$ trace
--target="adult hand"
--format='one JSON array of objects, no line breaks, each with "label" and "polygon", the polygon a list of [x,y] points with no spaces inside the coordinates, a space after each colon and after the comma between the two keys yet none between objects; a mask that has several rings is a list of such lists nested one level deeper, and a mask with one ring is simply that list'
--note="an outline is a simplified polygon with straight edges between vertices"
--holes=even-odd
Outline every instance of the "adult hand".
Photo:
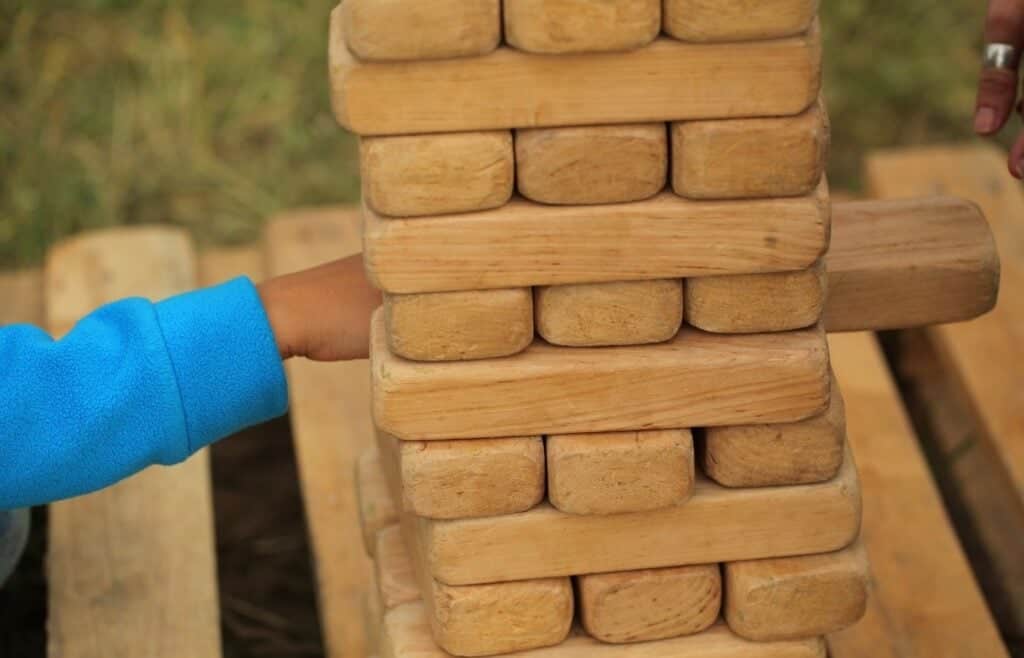
[{"label": "adult hand", "polygon": [[[1012,64],[1013,68],[995,68],[987,66],[982,73],[979,87],[975,117],[975,129],[978,134],[989,136],[998,133],[1007,123],[1013,112],[1017,93],[1018,77],[1017,68],[1020,58],[1020,50],[1024,44],[1024,0],[990,0],[984,33],[985,44],[1008,44],[1017,49]],[[1024,178],[1024,134],[1021,134],[1011,150],[1009,165],[1010,173],[1017,178]]]}]

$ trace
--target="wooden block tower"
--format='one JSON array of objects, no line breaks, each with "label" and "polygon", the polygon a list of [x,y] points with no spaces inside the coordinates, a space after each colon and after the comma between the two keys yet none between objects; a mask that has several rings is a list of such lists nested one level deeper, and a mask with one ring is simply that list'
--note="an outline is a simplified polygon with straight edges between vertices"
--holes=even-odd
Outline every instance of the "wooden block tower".
[{"label": "wooden block tower", "polygon": [[[579,658],[824,657],[823,636],[858,620],[868,597],[867,561],[859,545],[860,493],[856,468],[846,447],[842,396],[830,369],[824,325],[831,204],[823,174],[830,131],[820,93],[821,49],[816,0],[345,0],[332,14],[330,59],[335,110],[341,124],[361,137],[366,266],[386,300],[374,321],[372,346],[373,400],[379,451],[360,463],[359,485],[368,550],[376,557],[381,655],[390,658],[501,655]],[[871,274],[843,269],[845,302]],[[992,284],[974,271],[956,279],[974,291]],[[862,328],[841,317],[842,329]]]}]

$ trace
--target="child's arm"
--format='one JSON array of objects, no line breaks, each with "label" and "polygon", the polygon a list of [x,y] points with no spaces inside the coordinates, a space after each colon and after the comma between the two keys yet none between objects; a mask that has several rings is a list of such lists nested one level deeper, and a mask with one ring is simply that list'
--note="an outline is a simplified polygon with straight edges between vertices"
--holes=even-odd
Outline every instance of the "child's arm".
[{"label": "child's arm", "polygon": [[33,326],[0,328],[0,509],[26,506],[81,494],[107,486],[152,464],[176,464],[217,439],[286,412],[287,390],[281,359],[299,355],[324,361],[365,357],[369,317],[380,298],[366,282],[357,256],[305,272],[270,280],[257,289],[245,278],[154,304],[142,299],[128,299],[103,307],[84,319],[59,342]]}]

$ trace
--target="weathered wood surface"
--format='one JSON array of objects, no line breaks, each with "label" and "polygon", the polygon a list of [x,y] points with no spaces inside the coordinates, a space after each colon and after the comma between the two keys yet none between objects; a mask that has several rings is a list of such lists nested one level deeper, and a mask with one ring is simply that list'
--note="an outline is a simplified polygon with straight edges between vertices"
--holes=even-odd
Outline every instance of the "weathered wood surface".
[{"label": "weathered wood surface", "polygon": [[632,50],[647,45],[657,37],[661,29],[661,0],[519,0],[504,0],[505,39],[510,45],[521,50],[538,53],[559,54]]},{"label": "weathered wood surface", "polygon": [[385,528],[397,524],[399,520],[398,513],[393,503],[380,467],[379,456],[375,451],[365,453],[359,457],[355,471],[355,487],[359,509],[359,521],[363,536],[364,547],[368,556],[375,557],[378,533]]},{"label": "weathered wood surface", "polygon": [[679,39],[696,42],[743,41],[774,38],[801,33],[808,29],[817,15],[819,0],[777,0],[770,2],[759,0],[665,0],[664,11],[664,27],[667,33]]},{"label": "weathered wood surface", "polygon": [[[420,600],[421,596],[419,587],[416,580],[414,563],[403,543],[401,528],[395,524],[378,530],[375,536],[375,545],[374,558],[376,582],[383,610],[389,610],[400,605]],[[364,531],[370,529],[364,527]]]}]

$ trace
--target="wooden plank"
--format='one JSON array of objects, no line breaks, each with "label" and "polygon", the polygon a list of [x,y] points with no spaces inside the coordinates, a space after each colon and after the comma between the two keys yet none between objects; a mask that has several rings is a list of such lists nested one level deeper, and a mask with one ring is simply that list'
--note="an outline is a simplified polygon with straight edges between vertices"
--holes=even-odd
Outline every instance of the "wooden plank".
[{"label": "wooden plank", "polygon": [[507,203],[513,193],[515,168],[512,133],[507,131],[499,131],[364,138],[360,140],[360,164],[365,202],[382,215],[410,217],[484,210],[498,207]]},{"label": "wooden plank", "polygon": [[[379,530],[375,538],[376,547],[374,552],[376,581],[383,610],[389,610],[402,604],[421,600],[419,587],[416,582],[414,563],[403,543],[401,529],[397,523]],[[380,464],[376,464],[378,472]]]},{"label": "wooden plank", "polygon": [[837,477],[827,483],[758,489],[725,489],[699,477],[694,495],[686,504],[650,512],[610,515],[569,515],[544,504],[522,514],[499,517],[445,521],[418,519],[418,534],[428,556],[430,571],[440,581],[455,585],[687,565],[827,552],[847,546],[857,536],[860,523],[860,489],[855,465],[848,459]]},{"label": "wooden plank", "polygon": [[969,656],[1007,657],[1007,653],[948,520],[939,495],[921,453],[880,350],[871,335],[854,334],[830,337],[833,368],[842,384],[847,409],[849,441],[861,468],[865,495],[863,540],[871,563],[874,579],[866,617],[854,627],[828,637],[832,658],[927,656],[937,658],[965,658]]},{"label": "wooden plank", "polygon": [[721,575],[718,564],[588,575],[576,578],[582,624],[589,634],[600,641],[617,644],[652,641],[691,635],[705,631],[717,621],[722,601]]},{"label": "wooden plank", "polygon": [[361,58],[369,60],[423,60],[483,55],[494,50],[501,41],[501,15],[500,0],[432,0],[428,4],[417,0],[344,0],[337,11],[344,16],[344,39],[349,48]]},{"label": "wooden plank", "polygon": [[[101,492],[51,505],[49,513],[49,544],[47,566],[49,589],[48,652],[69,658],[221,656],[221,647],[212,502],[207,452],[203,451],[183,464],[170,468],[154,467]],[[196,287],[196,255],[186,233],[178,229],[147,227],[93,232],[61,243],[49,252],[45,271],[46,323],[52,334],[64,334],[81,317],[102,304],[137,294],[158,300]]]},{"label": "wooden plank", "polygon": [[578,347],[637,345],[665,342],[674,337],[680,329],[683,317],[683,282],[677,279],[619,282],[537,287],[534,291],[537,332],[548,342],[555,345]]},{"label": "wooden plank", "polygon": [[829,407],[823,414],[804,421],[785,424],[768,424],[711,428],[705,429],[702,456],[702,471],[722,486],[735,487],[755,487],[806,484],[826,481],[834,477],[841,467],[846,439],[846,421],[844,404],[840,389],[833,376],[830,385],[831,393]]},{"label": "wooden plank", "polygon": [[686,287],[685,312],[687,323],[706,331],[728,334],[789,331],[814,325],[820,320],[826,301],[828,282],[824,260],[809,268],[792,272],[742,275],[699,277],[688,280]]},{"label": "wooden plank", "polygon": [[829,123],[823,102],[819,101],[803,113],[795,117],[684,122],[671,124],[673,188],[678,195],[695,199],[721,199],[797,196],[812,192],[824,174],[829,142]]},{"label": "wooden plank", "polygon": [[821,41],[819,28],[801,36],[750,44],[694,45],[661,38],[646,47],[625,53],[600,53],[569,56],[529,54],[503,47],[486,56],[426,62],[376,63],[355,59],[344,45],[344,18],[340,8],[332,12],[329,57],[333,107],[339,123],[358,135],[406,134],[696,119],[791,115],[804,111],[817,97],[820,89]]},{"label": "wooden plank", "polygon": [[563,205],[578,205],[633,202],[651,198],[666,187],[669,160],[667,131],[664,123],[634,124],[526,129],[516,131],[515,157],[517,191],[524,197],[540,203]]},{"label": "wooden plank", "polygon": [[697,427],[802,420],[826,409],[828,394],[828,357],[823,332],[812,330],[774,334],[719,336],[684,328],[673,341],[654,346],[599,348],[563,348],[536,342],[523,353],[500,360],[423,364],[394,357],[387,347],[381,313],[374,318],[371,345],[374,422],[383,430],[405,440],[462,439]]},{"label": "wooden plank", "polygon": [[661,28],[661,0],[603,0],[596,2],[589,0],[504,0],[505,39],[510,45],[521,50],[538,53],[557,54],[632,50],[647,45],[657,37]]},{"label": "wooden plank", "polygon": [[925,335],[938,356],[950,389],[968,410],[972,420],[969,436],[944,443],[940,433],[930,437],[936,454],[955,482],[949,491],[970,516],[968,531],[980,553],[979,559],[990,574],[983,581],[1005,633],[1024,639],[1024,567],[1020,558],[1024,551],[1024,430],[1024,408],[1020,403],[1024,382],[1024,362],[1020,345],[1024,344],[1024,302],[1018,292],[1024,287],[1024,230],[1018,220],[1024,210],[1024,196],[1015,181],[1006,176],[1005,153],[990,147],[918,149],[904,153],[878,153],[867,161],[868,182],[873,193],[884,197],[905,196],[919,190],[962,196],[976,202],[987,217],[1002,255],[1001,277],[1007,294],[1002,295],[990,314],[974,322],[929,329]]},{"label": "wooden plank", "polygon": [[869,581],[868,564],[862,544],[858,542],[845,549],[828,554],[727,563],[722,567],[725,586],[725,602],[724,617],[734,633],[753,641],[773,641],[817,636],[837,632],[854,624],[864,616],[867,606]]},{"label": "wooden plank", "polygon": [[45,319],[44,308],[43,281],[43,272],[38,269],[27,269],[18,271],[0,273],[0,326],[15,324],[27,324],[42,325]]},{"label": "wooden plank", "polygon": [[546,447],[548,471],[548,499],[555,508],[570,514],[610,514],[648,511],[685,503],[693,495],[695,476],[693,439],[689,430],[566,435],[552,435],[547,438]]},{"label": "wooden plank", "polygon": [[512,514],[528,510],[540,503],[545,494],[545,446],[541,436],[519,438],[479,439],[456,441],[402,441],[390,436],[380,436],[377,441],[388,441],[397,456],[402,488],[401,506],[404,511],[426,518],[447,519]]},{"label": "wooden plank", "polygon": [[398,514],[391,498],[379,464],[379,456],[374,451],[365,453],[357,460],[355,485],[359,510],[359,521],[362,532],[365,550],[368,556],[375,557],[378,540],[378,532],[399,522]]},{"label": "wooden plank", "polygon": [[[596,282],[608,282],[794,270],[810,267],[826,250],[829,219],[825,195],[793,199],[694,203],[666,193],[653,199],[632,204],[599,206],[540,206],[518,199],[495,211],[406,220],[380,218],[368,209],[366,213],[366,255],[368,272],[375,285],[388,292],[404,293]],[[718,249],[707,250],[707,243],[720,245]]]},{"label": "wooden plank", "polygon": [[[317,573],[321,620],[328,656],[347,658],[366,654],[367,637],[360,618],[372,566],[362,550],[352,544],[358,534],[358,506],[351,482],[338,486],[353,472],[358,456],[372,445],[372,425],[368,417],[369,395],[366,385],[368,371],[366,362],[323,364],[294,359],[286,365],[289,380],[293,437]],[[358,211],[341,207],[287,213],[270,221],[263,240],[270,275],[278,275],[302,269],[358,252],[360,241]]]},{"label": "wooden plank", "polygon": [[668,192],[638,203],[595,206],[545,206],[517,199],[493,211],[412,219],[384,219],[366,209],[365,257],[369,276],[376,286],[388,292],[403,293],[654,279],[799,270],[810,266],[825,253],[828,242],[830,207],[824,182],[814,194],[798,198],[702,202],[688,201]]},{"label": "wooden plank", "polygon": [[776,0],[769,2],[758,0],[665,0],[665,13],[664,28],[667,33],[679,39],[697,42],[741,41],[776,38],[801,33],[808,29],[817,14],[819,0]]},{"label": "wooden plank", "polygon": [[533,294],[530,288],[511,288],[494,290],[384,295],[384,319],[389,347],[398,356],[418,361],[446,361],[494,358],[512,355],[525,350],[534,339],[534,311]]}]

